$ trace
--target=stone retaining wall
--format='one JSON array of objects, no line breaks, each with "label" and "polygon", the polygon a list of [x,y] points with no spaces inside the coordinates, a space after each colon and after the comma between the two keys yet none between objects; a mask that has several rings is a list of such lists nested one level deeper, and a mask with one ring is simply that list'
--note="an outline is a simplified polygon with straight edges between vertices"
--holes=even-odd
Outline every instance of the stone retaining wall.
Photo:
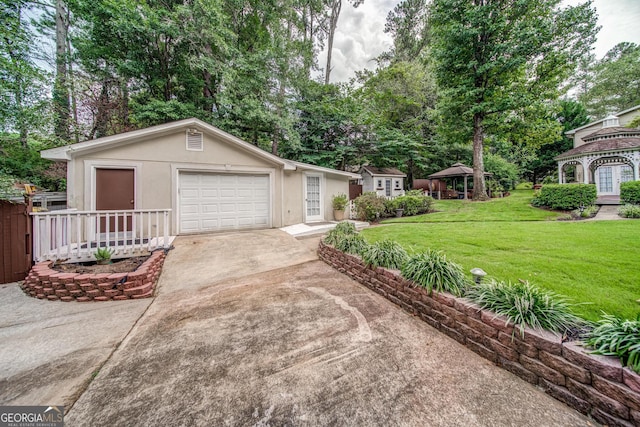
[{"label": "stone retaining wall", "polygon": [[89,301],[100,301],[138,299],[152,296],[162,268],[166,254],[164,250],[155,250],[150,257],[133,272],[110,274],[106,273],[96,274],[85,274],[60,272],[52,269],[52,262],[48,261],[35,264],[21,286],[24,292],[33,297],[41,299],[84,302]]},{"label": "stone retaining wall", "polygon": [[430,295],[422,288],[416,287],[414,283],[403,278],[398,271],[367,267],[359,257],[347,254],[321,242],[318,251],[320,258],[341,272],[378,293],[485,358],[529,382],[542,388],[550,395],[582,413],[590,415],[599,422],[612,426],[640,426],[640,376],[628,368],[623,368],[617,358],[594,355],[574,342],[562,342],[561,338],[549,332],[526,329],[523,336],[505,319],[485,310],[463,298],[457,298],[447,293],[434,292]]}]

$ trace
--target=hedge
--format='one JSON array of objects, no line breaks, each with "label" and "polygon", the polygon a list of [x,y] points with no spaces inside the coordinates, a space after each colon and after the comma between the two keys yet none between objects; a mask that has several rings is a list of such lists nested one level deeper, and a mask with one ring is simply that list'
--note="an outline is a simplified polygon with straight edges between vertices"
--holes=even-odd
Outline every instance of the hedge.
[{"label": "hedge", "polygon": [[552,209],[565,210],[573,210],[583,206],[590,206],[597,200],[597,192],[595,184],[545,184],[536,195],[532,201],[533,206],[544,206]]},{"label": "hedge", "polygon": [[640,181],[629,181],[620,184],[620,198],[623,203],[631,204],[640,205]]}]

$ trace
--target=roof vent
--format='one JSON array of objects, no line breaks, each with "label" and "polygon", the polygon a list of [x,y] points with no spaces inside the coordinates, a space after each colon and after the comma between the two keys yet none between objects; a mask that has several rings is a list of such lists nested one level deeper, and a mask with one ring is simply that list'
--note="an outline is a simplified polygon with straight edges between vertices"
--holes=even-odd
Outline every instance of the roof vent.
[{"label": "roof vent", "polygon": [[189,151],[203,151],[203,134],[196,129],[188,129],[186,137],[186,149]]},{"label": "roof vent", "polygon": [[613,115],[610,115],[603,120],[602,128],[616,127],[620,126],[618,117]]}]

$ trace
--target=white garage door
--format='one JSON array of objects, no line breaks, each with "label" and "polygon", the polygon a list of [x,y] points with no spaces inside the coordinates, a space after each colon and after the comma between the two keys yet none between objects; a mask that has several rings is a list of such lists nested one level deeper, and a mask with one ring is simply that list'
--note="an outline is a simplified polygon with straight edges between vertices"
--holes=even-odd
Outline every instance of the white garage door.
[{"label": "white garage door", "polygon": [[269,177],[265,175],[239,175],[204,173],[180,173],[179,180],[179,211],[180,233],[186,233],[232,229],[255,228],[265,228],[270,226],[270,212],[269,205],[270,198]]}]

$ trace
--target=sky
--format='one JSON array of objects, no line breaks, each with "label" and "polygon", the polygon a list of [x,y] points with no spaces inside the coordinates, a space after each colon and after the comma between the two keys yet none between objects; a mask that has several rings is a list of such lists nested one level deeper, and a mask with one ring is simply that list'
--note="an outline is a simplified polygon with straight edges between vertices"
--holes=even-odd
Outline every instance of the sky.
[{"label": "sky", "polygon": [[[343,5],[334,40],[331,78],[331,82],[344,82],[355,76],[355,72],[365,69],[376,69],[376,63],[372,60],[391,47],[391,37],[384,30],[387,14],[400,2],[396,0],[366,0],[357,8],[353,8],[347,0],[343,0]],[[601,28],[594,49],[595,57],[600,59],[615,45],[624,41],[640,44],[640,0],[592,0],[598,15],[598,24]],[[318,60],[320,68],[324,71],[326,64],[326,50],[320,53]],[[583,2],[582,0],[564,0],[563,5],[576,5]]]}]

